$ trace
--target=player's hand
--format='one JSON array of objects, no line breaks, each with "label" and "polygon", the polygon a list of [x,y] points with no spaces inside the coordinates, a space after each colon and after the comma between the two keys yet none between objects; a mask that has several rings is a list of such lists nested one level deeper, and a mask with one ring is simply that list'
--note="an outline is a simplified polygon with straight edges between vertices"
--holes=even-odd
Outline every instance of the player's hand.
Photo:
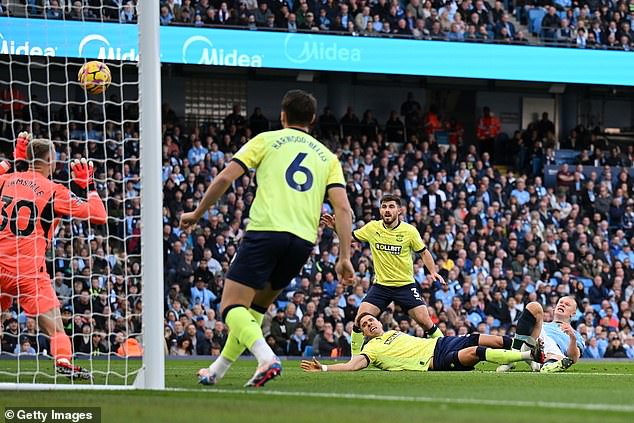
[{"label": "player's hand", "polygon": [[335,216],[326,213],[321,216],[320,223],[329,228],[334,230],[335,228]]},{"label": "player's hand", "polygon": [[32,137],[30,133],[24,131],[19,133],[16,142],[16,146],[14,152],[14,159],[23,161],[27,159],[27,147]]},{"label": "player's hand", "polygon": [[335,266],[335,270],[338,276],[338,280],[346,286],[350,285],[354,282],[355,276],[355,272],[350,259],[339,259]]},{"label": "player's hand", "polygon": [[71,173],[73,179],[78,186],[83,189],[89,188],[90,190],[94,190],[94,182],[93,178],[94,174],[94,166],[92,161],[87,161],[84,157],[80,160],[76,160],[72,161],[70,165]]},{"label": "player's hand", "polygon": [[301,361],[300,366],[305,372],[320,372],[321,370],[321,365],[319,361],[315,358],[313,357],[312,361],[304,360]]},{"label": "player's hand", "polygon": [[565,322],[559,324],[561,330],[567,335],[572,338],[576,338],[576,335],[574,330],[570,324]]},{"label": "player's hand", "polygon": [[197,215],[195,211],[191,211],[193,212],[181,213],[180,223],[179,225],[182,230],[187,230],[194,227],[198,222],[200,218]]},{"label": "player's hand", "polygon": [[442,286],[448,285],[447,284],[443,277],[438,273],[435,272],[430,274],[430,278],[434,281],[438,281]]}]

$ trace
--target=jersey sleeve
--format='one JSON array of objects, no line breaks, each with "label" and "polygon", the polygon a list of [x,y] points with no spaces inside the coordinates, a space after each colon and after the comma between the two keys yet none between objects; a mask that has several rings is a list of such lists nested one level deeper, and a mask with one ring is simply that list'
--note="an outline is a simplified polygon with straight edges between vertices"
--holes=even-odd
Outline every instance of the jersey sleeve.
[{"label": "jersey sleeve", "polygon": [[55,215],[59,217],[68,217],[88,220],[93,223],[98,224],[106,223],[107,219],[107,214],[103,203],[97,192],[93,191],[89,193],[86,201],[83,200],[76,196],[68,189],[60,184],[56,184],[54,193],[53,204]]},{"label": "jersey sleeve", "polygon": [[233,160],[241,166],[242,166],[246,173],[250,169],[254,169],[258,167],[263,158],[265,150],[264,136],[258,135],[242,146],[238,152],[234,155]]},{"label": "jersey sleeve", "polygon": [[353,237],[356,241],[363,242],[371,242],[371,241],[373,234],[372,225],[373,227],[373,221],[368,223],[361,228],[353,231]]},{"label": "jersey sleeve", "polygon": [[422,253],[423,252],[427,249],[418,230],[413,226],[411,226],[411,247],[414,252],[418,254]]},{"label": "jersey sleeve", "polygon": [[340,187],[345,189],[345,180],[342,169],[341,165],[335,155],[331,160],[327,182],[327,190],[334,187]]},{"label": "jersey sleeve", "polygon": [[368,362],[368,367],[369,365],[373,365],[375,364],[377,360],[378,352],[376,348],[375,349],[376,342],[367,342],[362,348],[360,354],[365,356],[367,358]]}]

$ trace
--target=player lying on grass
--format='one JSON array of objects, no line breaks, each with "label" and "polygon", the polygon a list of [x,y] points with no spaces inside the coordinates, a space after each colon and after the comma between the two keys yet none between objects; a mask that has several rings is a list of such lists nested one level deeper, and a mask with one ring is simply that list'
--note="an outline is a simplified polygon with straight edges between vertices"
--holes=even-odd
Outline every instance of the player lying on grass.
[{"label": "player lying on grass", "polygon": [[[357,312],[357,317],[365,313],[369,313],[376,317],[386,310],[389,304],[393,301],[412,317],[425,331],[428,337],[442,337],[442,333],[432,321],[430,317],[419,286],[414,282],[412,252],[420,256],[432,279],[444,284],[444,279],[437,273],[432,254],[425,245],[418,230],[413,226],[400,220],[401,210],[401,199],[394,195],[386,195],[381,199],[380,210],[381,220],[371,221],[361,228],[353,231],[352,236],[356,241],[369,243],[376,272],[374,284],[370,287]],[[351,342],[352,355],[359,355],[364,339],[361,329],[354,325]],[[334,230],[336,217],[325,213],[322,217],[322,223]]]},{"label": "player lying on grass", "polygon": [[[542,365],[535,363],[530,363],[533,370],[548,373],[565,371],[578,361],[584,348],[583,337],[571,327],[571,319],[576,314],[577,304],[574,297],[568,296],[559,299],[555,307],[552,322],[543,323],[543,310],[540,304],[530,302],[518,319],[516,339],[521,340],[525,333],[537,333],[544,345],[545,361]],[[515,367],[514,363],[498,366],[497,372],[509,371]],[[521,345],[513,345],[513,348],[520,349]]]},{"label": "player lying on grass", "polygon": [[[15,154],[17,172],[0,175],[1,216],[0,221],[0,312],[9,308],[16,296],[22,309],[29,316],[35,316],[41,330],[50,336],[51,352],[55,360],[55,368],[58,373],[75,378],[92,379],[91,373],[72,364],[72,347],[69,337],[65,334],[60,312],[60,305],[46,269],[45,256],[57,223],[61,217],[88,220],[97,224],[106,223],[107,216],[106,211],[93,183],[93,164],[84,160],[71,162],[71,171],[74,182],[87,193],[87,201],[77,198],[67,187],[49,180],[56,165],[54,144],[49,140],[39,139],[31,141],[28,134],[20,133]],[[4,172],[8,170],[6,164],[1,166]]]},{"label": "player lying on grass", "polygon": [[539,342],[529,351],[515,351],[509,350],[514,339],[509,337],[475,334],[463,337],[451,336],[430,339],[411,336],[405,333],[392,330],[385,332],[381,323],[370,312],[359,316],[357,323],[369,340],[363,347],[359,356],[353,356],[348,363],[329,365],[323,365],[315,358],[311,361],[303,360],[300,367],[306,372],[329,371],[354,371],[361,370],[371,365],[383,370],[394,371],[408,370],[415,371],[466,371],[473,370],[475,365],[481,361],[503,364],[531,359],[541,362],[544,358]]}]

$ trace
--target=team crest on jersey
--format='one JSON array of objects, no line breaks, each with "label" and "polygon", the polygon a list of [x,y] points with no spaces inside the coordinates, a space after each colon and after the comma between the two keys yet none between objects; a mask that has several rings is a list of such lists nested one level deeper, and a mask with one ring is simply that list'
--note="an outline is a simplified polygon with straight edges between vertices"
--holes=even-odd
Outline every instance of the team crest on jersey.
[{"label": "team crest on jersey", "polygon": [[382,251],[395,255],[400,255],[401,253],[402,246],[391,245],[378,243],[375,243],[375,247],[378,251]]},{"label": "team crest on jersey", "polygon": [[396,241],[399,242],[403,242],[404,238],[404,236],[400,234],[396,236]]}]

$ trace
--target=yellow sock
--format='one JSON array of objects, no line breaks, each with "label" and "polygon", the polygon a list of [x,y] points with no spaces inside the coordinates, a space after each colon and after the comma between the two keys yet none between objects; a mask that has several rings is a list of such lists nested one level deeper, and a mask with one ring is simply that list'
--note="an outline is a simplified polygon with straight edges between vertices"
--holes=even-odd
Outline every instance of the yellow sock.
[{"label": "yellow sock", "polygon": [[259,339],[264,339],[260,326],[252,314],[244,307],[240,306],[233,308],[226,314],[225,321],[229,329],[229,333],[234,335],[239,342],[241,344],[249,348]]},{"label": "yellow sock", "polygon": [[362,332],[357,332],[353,330],[351,336],[351,352],[353,356],[358,355],[360,354],[364,341],[365,338]]},{"label": "yellow sock", "polygon": [[518,351],[507,350],[487,348],[485,353],[486,361],[498,364],[508,364],[519,361],[523,360],[523,353]]},{"label": "yellow sock", "polygon": [[[221,356],[232,362],[236,361],[242,354],[246,350],[246,346],[240,343],[235,335],[233,331],[230,331],[226,342],[221,352]],[[251,308],[250,307],[249,312],[255,319],[258,325],[261,326],[264,316],[265,315]]]}]

